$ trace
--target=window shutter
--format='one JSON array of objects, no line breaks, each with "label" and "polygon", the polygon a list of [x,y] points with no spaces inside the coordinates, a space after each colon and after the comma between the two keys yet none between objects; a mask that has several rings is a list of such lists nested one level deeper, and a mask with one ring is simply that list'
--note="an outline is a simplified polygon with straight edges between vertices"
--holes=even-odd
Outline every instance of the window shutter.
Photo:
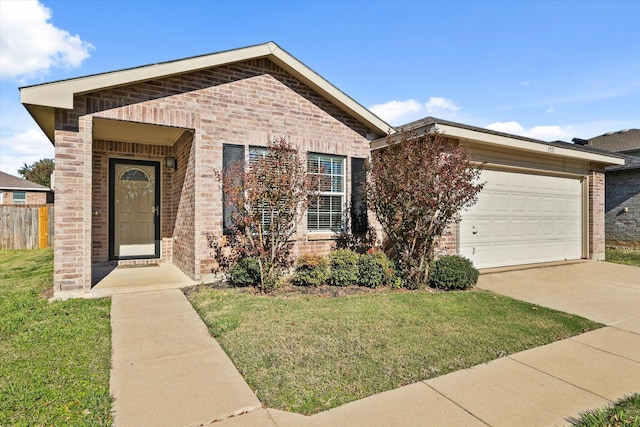
[{"label": "window shutter", "polygon": [[367,231],[368,223],[367,209],[364,197],[364,187],[366,179],[365,163],[366,159],[362,158],[351,158],[351,229],[352,233],[363,233]]},{"label": "window shutter", "polygon": [[[244,166],[244,153],[245,147],[241,145],[223,144],[223,170],[226,170],[232,167],[239,161]],[[232,225],[232,218],[231,214],[234,206],[229,206],[227,202],[226,190],[223,187],[223,229],[224,233],[228,233]]]}]

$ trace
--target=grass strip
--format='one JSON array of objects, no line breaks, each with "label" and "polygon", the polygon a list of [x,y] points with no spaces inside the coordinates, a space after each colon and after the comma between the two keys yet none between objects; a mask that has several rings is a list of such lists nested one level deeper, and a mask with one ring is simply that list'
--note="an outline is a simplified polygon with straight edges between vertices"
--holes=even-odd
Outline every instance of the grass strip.
[{"label": "grass strip", "polygon": [[47,426],[76,425],[111,426],[111,397],[109,393],[109,377],[111,349],[110,299],[76,300],[48,302],[43,294],[52,288],[53,252],[51,248],[42,250],[22,251],[0,251],[0,426]]},{"label": "grass strip", "polygon": [[312,295],[287,295],[269,296],[255,295],[233,289],[213,289],[202,287],[187,294],[189,299],[261,401],[271,407],[299,413],[310,414],[335,407],[367,396],[465,368],[526,349],[546,344],[602,326],[586,319],[482,291],[451,292],[446,293],[382,291],[371,294],[357,294],[334,298]]},{"label": "grass strip", "polygon": [[606,248],[605,253],[605,260],[609,262],[622,264],[636,266],[640,267],[640,249],[624,248]]},{"label": "grass strip", "polygon": [[634,394],[621,400],[614,405],[610,405],[604,408],[593,411],[584,412],[578,419],[569,419],[570,423],[575,427],[640,427],[640,394]]}]

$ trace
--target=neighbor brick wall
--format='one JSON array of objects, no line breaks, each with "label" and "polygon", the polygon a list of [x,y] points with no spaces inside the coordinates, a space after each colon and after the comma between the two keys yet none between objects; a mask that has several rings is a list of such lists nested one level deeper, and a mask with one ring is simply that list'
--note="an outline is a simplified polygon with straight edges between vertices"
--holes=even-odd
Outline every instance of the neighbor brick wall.
[{"label": "neighbor brick wall", "polygon": [[614,246],[640,247],[640,169],[626,170],[605,173],[605,228],[606,244]]},{"label": "neighbor brick wall", "polygon": [[[179,142],[172,147],[179,166],[170,178],[163,175],[163,182],[171,178],[171,189],[163,188],[163,205],[172,205],[170,209],[163,207],[163,240],[172,238],[172,261],[193,278],[211,272],[213,260],[207,247],[207,236],[222,234],[222,194],[213,171],[222,168],[222,143],[264,146],[274,138],[285,137],[303,152],[315,152],[345,156],[347,195],[348,201],[350,157],[368,157],[369,145],[365,136],[369,130],[266,58],[186,74],[78,96],[71,111],[56,111],[56,128],[66,130],[71,137],[85,130],[81,124],[85,117],[97,116],[105,118],[171,126],[192,130],[189,143]],[[92,167],[96,168],[94,207],[102,208],[107,199],[98,187],[104,182],[104,163],[109,156],[148,155],[145,148],[137,147],[138,152],[95,149],[93,162],[90,154],[83,158],[90,176]],[[319,250],[327,251],[334,245],[331,239],[306,241],[306,218],[298,230],[297,251]],[[87,221],[87,229],[94,229],[93,250],[97,258],[105,259],[105,248],[98,243],[106,234],[104,218]],[[166,230],[164,224],[172,224],[174,229]],[[165,152],[150,155],[160,158]],[[57,176],[57,181],[69,178]],[[66,147],[59,151],[64,156]],[[91,246],[91,242],[83,247],[87,249]],[[168,200],[166,192],[172,195]]]},{"label": "neighbor brick wall", "polygon": [[[26,199],[24,204],[35,205],[51,203],[47,196],[49,193],[45,192],[41,192],[25,191],[25,195]],[[2,204],[14,204],[13,197],[13,191],[3,191],[2,202]]]},{"label": "neighbor brick wall", "polygon": [[588,209],[589,211],[589,258],[595,260],[604,260],[605,254],[605,184],[604,170],[590,170],[588,183],[589,191]]}]

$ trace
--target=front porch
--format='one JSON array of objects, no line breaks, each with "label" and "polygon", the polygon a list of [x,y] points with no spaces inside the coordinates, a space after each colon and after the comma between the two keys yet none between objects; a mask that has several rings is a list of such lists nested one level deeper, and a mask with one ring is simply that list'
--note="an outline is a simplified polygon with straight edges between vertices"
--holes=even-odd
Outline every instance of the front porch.
[{"label": "front porch", "polygon": [[184,203],[184,199],[191,199],[189,184],[192,179],[186,171],[192,162],[193,130],[189,129],[93,117],[92,129],[91,172],[92,180],[91,203],[91,288],[86,290],[93,296],[103,296],[121,293],[173,288],[193,285],[197,275],[193,267],[192,251],[186,249],[194,244],[192,235],[184,235],[181,225],[193,217],[193,207]]}]

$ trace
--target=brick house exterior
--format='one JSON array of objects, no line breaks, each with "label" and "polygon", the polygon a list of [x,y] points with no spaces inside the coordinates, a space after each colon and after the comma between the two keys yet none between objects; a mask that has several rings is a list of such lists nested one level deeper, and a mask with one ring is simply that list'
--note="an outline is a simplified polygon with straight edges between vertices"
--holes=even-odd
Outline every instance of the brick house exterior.
[{"label": "brick house exterior", "polygon": [[[355,169],[385,135],[396,131],[276,45],[267,44],[137,68],[21,88],[21,101],[55,146],[56,166],[56,195],[54,277],[54,294],[61,298],[90,292],[92,267],[106,263],[130,264],[173,263],[194,280],[204,280],[213,270],[215,262],[207,239],[223,235],[224,212],[222,191],[215,179],[215,171],[224,168],[226,148],[233,147],[248,161],[250,152],[282,136],[308,156],[320,156],[337,164],[344,188],[339,194],[343,215],[353,193],[352,180]],[[480,150],[474,153],[480,162],[494,159],[492,152],[498,145],[511,157],[496,160],[512,167],[523,167],[522,154],[527,152],[533,165],[557,173],[571,173],[588,182],[588,213],[590,232],[583,240],[590,245],[582,257],[600,259],[604,243],[600,236],[603,225],[602,169],[612,158],[561,148],[551,160],[540,161],[540,152],[548,152],[545,143],[439,121],[449,135]],[[311,227],[304,216],[297,230],[293,256],[306,252],[325,253],[335,244],[335,230]],[[457,225],[442,243],[448,252],[460,252],[465,236]],[[138,244],[131,236],[141,233],[154,234],[148,244]]]},{"label": "brick house exterior", "polygon": [[625,162],[624,166],[609,167],[605,169],[606,178],[605,183],[605,225],[606,245],[640,248],[640,157],[623,155]]},{"label": "brick house exterior", "polygon": [[10,205],[14,204],[27,205],[40,205],[53,203],[53,191],[49,188],[9,174],[0,171],[0,205]]},{"label": "brick house exterior", "polygon": [[612,246],[632,247],[636,248],[640,247],[640,129],[628,129],[615,132],[611,132],[586,140],[577,140],[582,143],[586,142],[588,146],[616,154],[624,158],[625,164],[605,167],[605,228],[606,244]]},{"label": "brick house exterior", "polygon": [[[244,147],[245,159],[252,147],[263,147],[276,138],[284,137],[304,154],[313,153],[330,156],[343,163],[344,205],[351,195],[351,159],[366,159],[369,154],[369,139],[384,135],[391,127],[338,90],[274,44],[267,44],[168,63],[128,70],[21,89],[24,104],[55,144],[57,205],[54,271],[54,292],[61,297],[90,291],[92,265],[109,262],[128,263],[172,262],[193,279],[200,279],[213,272],[214,261],[207,238],[223,234],[223,208],[221,187],[215,180],[214,171],[223,168],[223,147],[229,145]],[[119,256],[114,251],[114,191],[113,187],[114,165],[120,163],[152,167],[159,179],[158,211],[159,234],[156,238],[157,253],[144,257]],[[335,241],[335,232],[309,231],[304,217],[297,231],[294,253],[328,251]],[[49,89],[68,91],[66,104],[42,101]],[[167,158],[175,159],[176,168],[167,167]],[[89,87],[78,94],[77,87],[83,84]],[[54,126],[42,125],[53,118]]]}]

